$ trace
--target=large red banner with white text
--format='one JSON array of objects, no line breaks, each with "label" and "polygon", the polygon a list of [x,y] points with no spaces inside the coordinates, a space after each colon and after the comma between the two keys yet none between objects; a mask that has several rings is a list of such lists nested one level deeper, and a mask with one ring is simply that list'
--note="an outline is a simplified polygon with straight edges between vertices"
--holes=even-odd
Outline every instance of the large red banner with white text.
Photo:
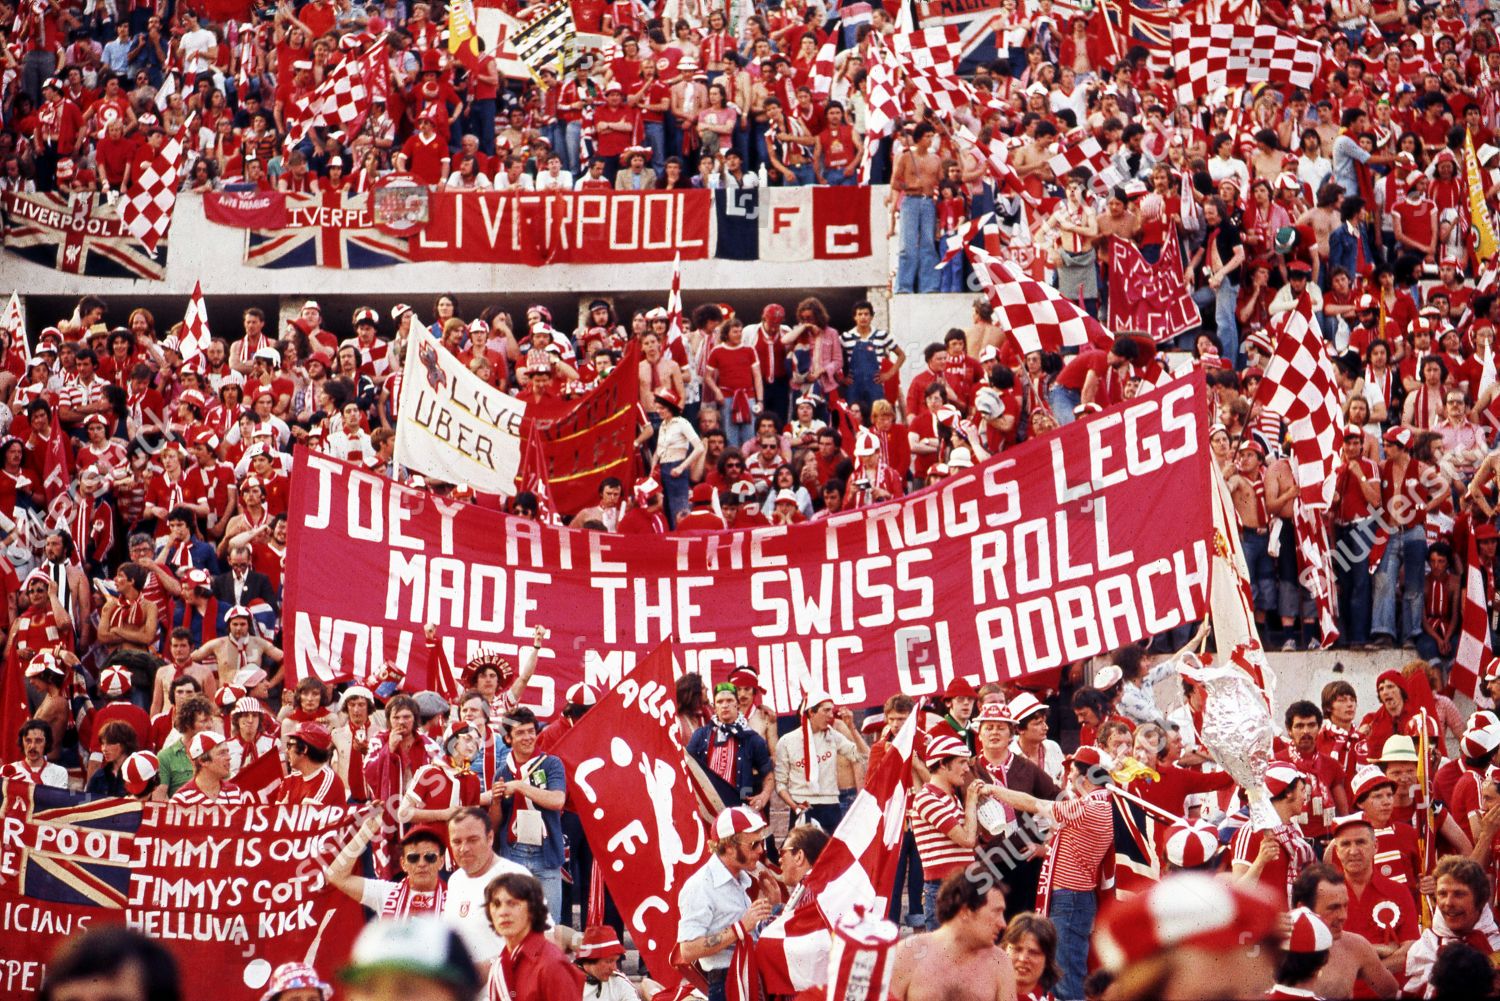
[{"label": "large red banner with white text", "polygon": [[13,781],[5,783],[0,832],[0,998],[25,999],[37,995],[50,962],[67,940],[102,924],[126,924],[165,946],[177,959],[186,998],[225,1001],[259,1001],[275,967],[290,961],[309,962],[332,984],[365,920],[358,902],[329,887],[322,875],[362,820],[353,807],[281,806],[186,806],[129,799],[95,799]]},{"label": "large red banner with white text", "polygon": [[483,648],[515,657],[541,624],[551,631],[526,700],[544,715],[554,712],[566,687],[582,679],[604,690],[669,635],[684,668],[716,683],[741,664],[756,669],[777,712],[790,711],[809,688],[823,688],[847,706],[875,704],[899,690],[915,696],[940,692],[956,674],[980,685],[1053,669],[1200,618],[1206,606],[1211,550],[1206,393],[1195,374],[1019,447],[913,495],[801,525],[667,537],[631,536],[554,528],[413,490],[327,456],[298,451],[292,490],[285,601],[293,677],[366,678],[388,660],[401,665],[420,644],[424,624],[435,624],[456,666]]},{"label": "large red banner with white text", "polygon": [[410,239],[411,260],[541,265],[560,263],[627,263],[703,259],[709,257],[712,193],[706,190],[675,190],[655,192],[604,192],[546,193],[474,191],[436,193],[431,197],[428,224]]}]

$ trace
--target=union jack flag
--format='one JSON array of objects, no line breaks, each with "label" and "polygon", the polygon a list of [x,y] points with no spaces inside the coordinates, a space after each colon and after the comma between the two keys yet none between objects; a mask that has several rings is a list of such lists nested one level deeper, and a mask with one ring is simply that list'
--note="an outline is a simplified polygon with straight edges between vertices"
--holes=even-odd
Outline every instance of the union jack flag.
[{"label": "union jack flag", "polygon": [[388,266],[409,260],[408,240],[389,235],[376,227],[370,210],[368,194],[326,192],[318,194],[287,194],[289,226],[278,230],[248,230],[245,262],[250,265],[273,268],[284,268],[313,266],[344,269]]},{"label": "union jack flag", "polygon": [[[15,891],[21,895],[66,904],[123,909],[129,897],[135,834],[141,823],[141,803],[128,799],[89,800],[80,794],[16,781],[5,782],[5,815],[8,845],[20,847],[15,864]],[[64,829],[72,832],[66,839],[58,836]]]},{"label": "union jack flag", "polygon": [[160,241],[156,259],[125,227],[114,206],[96,202],[93,196],[5,192],[0,201],[5,217],[4,248],[39,265],[72,274],[106,277],[158,280],[165,278],[166,240]]},{"label": "union jack flag", "polygon": [[1156,818],[1138,805],[1117,795],[1115,787],[1109,787],[1114,807],[1114,848],[1115,892],[1117,896],[1131,896],[1145,891],[1161,879],[1161,862],[1156,850]]}]

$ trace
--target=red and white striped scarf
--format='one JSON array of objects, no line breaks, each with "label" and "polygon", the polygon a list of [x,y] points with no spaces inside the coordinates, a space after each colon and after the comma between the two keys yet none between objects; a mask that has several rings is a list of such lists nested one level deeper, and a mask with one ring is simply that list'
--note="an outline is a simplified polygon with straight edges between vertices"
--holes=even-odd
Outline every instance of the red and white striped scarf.
[{"label": "red and white striped scarf", "polygon": [[388,895],[382,903],[380,913],[381,919],[402,918],[425,914],[442,914],[445,896],[445,886],[440,879],[433,894],[418,894],[412,890],[408,881],[404,879],[398,882],[395,891]]}]

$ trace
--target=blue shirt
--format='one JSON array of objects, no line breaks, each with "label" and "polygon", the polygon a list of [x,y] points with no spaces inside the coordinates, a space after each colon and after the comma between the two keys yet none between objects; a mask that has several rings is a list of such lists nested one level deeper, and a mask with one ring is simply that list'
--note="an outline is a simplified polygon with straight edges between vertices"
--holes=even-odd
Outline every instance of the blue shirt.
[{"label": "blue shirt", "polygon": [[[559,757],[542,754],[523,764],[526,773],[521,777],[534,787],[557,791],[566,791],[565,769]],[[561,823],[561,811],[544,809],[531,804],[542,816],[545,832],[542,843],[542,865],[552,869],[561,869],[565,858],[563,833]],[[510,846],[510,826],[514,805],[511,797],[506,797],[502,807],[502,820],[500,830],[502,855]],[[497,777],[502,782],[517,778],[511,768],[510,757],[508,753],[501,762]]]},{"label": "blue shirt", "polygon": [[1356,165],[1367,163],[1371,155],[1353,138],[1347,135],[1341,135],[1336,138],[1332,151],[1333,169],[1333,177],[1343,190],[1347,198],[1360,194]]},{"label": "blue shirt", "polygon": [[[706,864],[683,883],[678,897],[679,923],[677,942],[686,942],[728,929],[743,917],[751,902],[747,892],[751,879],[747,873],[732,874],[716,853]],[[723,949],[701,959],[700,964],[704,970],[723,970],[728,968],[732,959],[732,949]]]}]

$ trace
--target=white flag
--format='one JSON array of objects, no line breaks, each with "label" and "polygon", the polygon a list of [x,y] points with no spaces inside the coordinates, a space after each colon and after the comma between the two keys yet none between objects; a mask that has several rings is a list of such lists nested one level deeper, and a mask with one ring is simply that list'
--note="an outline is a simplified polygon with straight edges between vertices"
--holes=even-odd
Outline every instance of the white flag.
[{"label": "white flag", "polygon": [[395,460],[409,469],[444,482],[467,485],[478,492],[514,496],[523,448],[522,423],[526,407],[521,401],[494,388],[473,374],[426,330],[413,323],[408,339],[399,400]]}]

